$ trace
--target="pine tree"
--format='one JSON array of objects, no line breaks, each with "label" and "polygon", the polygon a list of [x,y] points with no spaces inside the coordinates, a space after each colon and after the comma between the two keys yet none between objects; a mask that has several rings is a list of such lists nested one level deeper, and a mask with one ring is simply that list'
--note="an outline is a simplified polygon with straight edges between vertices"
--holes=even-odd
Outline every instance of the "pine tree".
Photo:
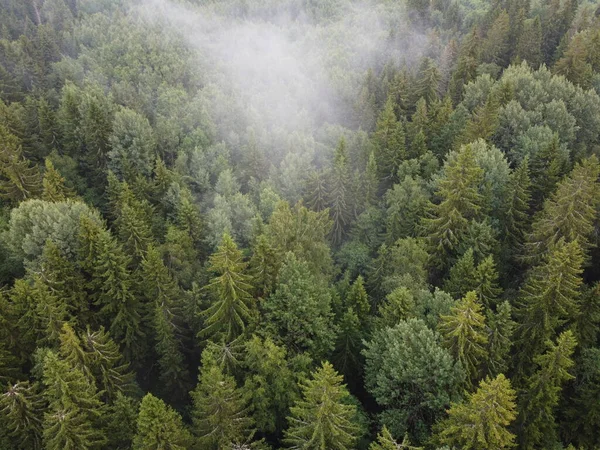
[{"label": "pine tree", "polygon": [[456,68],[449,83],[449,93],[455,105],[459,103],[462,98],[463,91],[465,86],[476,77],[476,72],[480,57],[480,38],[478,29],[475,26],[472,31],[466,36],[463,39],[457,59]]},{"label": "pine tree", "polygon": [[271,244],[265,235],[261,234],[256,239],[253,246],[253,253],[249,263],[250,274],[253,278],[256,289],[256,297],[261,298],[266,298],[272,292],[275,287],[280,264],[280,259],[275,248]]},{"label": "pine tree", "polygon": [[438,204],[431,204],[432,218],[425,219],[424,224],[428,232],[428,239],[430,243],[432,256],[436,257],[435,261],[438,266],[443,266],[448,263],[448,257],[453,255],[468,229],[470,220],[478,218],[480,213],[482,198],[478,191],[478,187],[483,177],[483,170],[476,164],[474,151],[471,145],[465,145],[459,150],[457,157],[449,161],[444,167],[444,176],[439,182],[436,194],[442,201]]},{"label": "pine tree", "polygon": [[232,340],[245,330],[246,326],[252,318],[254,305],[250,293],[253,288],[251,284],[252,278],[244,273],[247,264],[243,262],[241,253],[230,236],[225,234],[218,249],[210,258],[209,271],[216,275],[206,287],[214,296],[212,304],[201,314],[206,317],[205,328],[200,332],[204,336],[213,336],[217,333],[222,333],[227,342]]},{"label": "pine tree", "polygon": [[587,251],[591,246],[590,239],[594,231],[599,189],[597,180],[600,173],[600,165],[596,157],[592,156],[576,166],[568,177],[561,181],[552,197],[544,203],[544,207],[541,213],[533,225],[533,229],[528,238],[527,253],[534,262],[538,259],[563,237],[566,242],[578,241],[583,250]]},{"label": "pine tree", "polygon": [[544,199],[554,192],[557,184],[561,179],[565,170],[565,165],[564,158],[560,153],[560,139],[558,133],[555,133],[552,140],[548,144],[543,146],[532,159],[530,165],[532,181],[532,204],[535,209],[539,209]]},{"label": "pine tree", "polygon": [[376,150],[375,154],[377,167],[380,171],[380,178],[386,181],[388,186],[395,180],[398,167],[403,160],[406,159],[406,147],[404,130],[402,123],[398,120],[394,111],[394,99],[390,96],[386,102],[384,107],[379,116],[377,123],[376,129],[373,135]]},{"label": "pine tree", "polygon": [[194,419],[194,433],[198,438],[201,448],[218,450],[224,448],[229,448],[234,444],[247,442],[251,438],[253,422],[248,413],[246,405],[241,392],[237,387],[234,378],[224,374],[210,353],[205,350],[202,357],[202,365],[199,377],[199,383],[191,394],[194,405],[192,414]]},{"label": "pine tree", "polygon": [[510,381],[502,374],[493,379],[487,378],[481,381],[476,392],[469,394],[465,402],[451,405],[448,411],[448,417],[436,426],[437,430],[436,440],[443,444],[467,450],[494,449],[505,449],[514,447],[515,435],[510,432],[508,428],[516,417],[516,393],[511,387]]},{"label": "pine tree", "polygon": [[350,287],[346,294],[345,305],[352,308],[356,313],[362,325],[366,323],[371,308],[367,292],[365,288],[363,276],[359,275]]},{"label": "pine tree", "polygon": [[8,435],[13,439],[16,444],[15,448],[38,450],[42,450],[42,421],[44,406],[44,402],[37,391],[37,385],[33,385],[26,381],[8,385],[7,390],[0,395],[0,417],[3,417],[3,424],[5,424]]},{"label": "pine tree", "polygon": [[551,448],[557,441],[556,425],[554,411],[559,402],[562,385],[567,381],[573,378],[570,371],[574,363],[571,357],[577,344],[575,337],[571,331],[567,331],[560,334],[555,344],[549,341],[547,345],[548,349],[545,353],[534,358],[534,362],[538,367],[537,371],[527,380],[526,387],[520,395],[518,425],[520,448],[527,450],[538,448]]},{"label": "pine tree", "polygon": [[516,48],[515,53],[514,63],[518,64],[523,61],[527,61],[528,65],[534,69],[534,70],[538,68],[542,62],[542,55],[541,51],[542,39],[542,30],[539,16],[537,16],[533,19],[529,19],[524,22],[524,28],[523,33],[519,37]]},{"label": "pine tree", "polygon": [[36,197],[42,191],[41,178],[37,167],[32,166],[28,160],[24,157],[19,139],[11,133],[4,125],[0,125],[0,197],[16,203],[23,200]]},{"label": "pine tree", "polygon": [[520,300],[517,312],[520,324],[517,335],[517,341],[520,346],[521,367],[528,367],[531,360],[535,355],[539,355],[544,350],[545,342],[553,337],[555,331],[561,326],[577,317],[578,311],[579,288],[582,282],[581,276],[583,261],[583,255],[577,240],[567,244],[562,237],[551,249],[540,264],[532,269],[520,293]]},{"label": "pine tree", "polygon": [[338,375],[331,364],[324,362],[321,367],[316,369],[311,378],[302,384],[303,399],[297,402],[291,409],[291,415],[288,419],[290,425],[285,434],[285,441],[289,447],[293,449],[344,450],[353,448],[357,438],[358,427],[352,421],[357,408],[353,405],[344,403],[349,394],[342,382],[342,377]]},{"label": "pine tree", "polygon": [[79,449],[88,449],[101,448],[105,442],[105,437],[103,431],[99,426],[103,410],[103,404],[99,399],[94,384],[90,382],[80,370],[71,366],[67,362],[60,360],[56,354],[50,351],[46,356],[44,361],[43,380],[45,387],[44,395],[49,404],[48,409],[44,416],[43,432],[44,448],[48,450]]},{"label": "pine tree", "polygon": [[152,324],[153,334],[155,341],[155,350],[158,356],[158,361],[160,368],[160,379],[166,391],[172,394],[176,393],[183,394],[185,390],[188,374],[180,342],[183,332],[182,313],[180,305],[181,292],[175,281],[164,264],[157,249],[150,245],[147,250],[145,257],[142,262],[141,278],[147,302],[150,306],[150,315],[147,321]]},{"label": "pine tree", "polygon": [[359,318],[353,307],[349,307],[343,314],[338,324],[339,332],[338,330],[332,361],[336,369],[351,383],[355,382],[362,370],[362,361],[361,352],[363,347],[362,340],[364,335]]},{"label": "pine tree", "polygon": [[485,328],[485,318],[482,313],[482,307],[478,302],[475,291],[470,291],[450,310],[450,314],[441,316],[439,328],[447,347],[455,357],[464,367],[468,375],[467,381],[470,387],[478,379],[481,372],[481,367],[487,356],[486,346],[488,342],[488,337]]},{"label": "pine tree", "polygon": [[184,425],[180,415],[161,400],[148,393],[142,400],[140,407],[137,423],[137,432],[133,440],[132,450],[185,450],[190,448],[192,443],[192,438]]},{"label": "pine tree", "polygon": [[414,295],[407,287],[402,286],[397,288],[387,295],[385,300],[379,307],[379,313],[381,317],[381,323],[385,326],[394,326],[402,320],[406,320],[412,315],[415,305]]},{"label": "pine tree", "polygon": [[106,432],[108,439],[107,448],[118,450],[128,450],[132,448],[132,442],[137,430],[137,426],[138,412],[140,404],[140,400],[126,396],[120,392],[117,392],[116,396],[108,408],[106,424]]},{"label": "pine tree", "polygon": [[345,141],[342,137],[335,152],[332,172],[330,173],[328,205],[333,223],[333,227],[331,231],[332,243],[335,246],[339,245],[346,233],[351,217],[352,206],[350,195],[350,180],[349,165]]},{"label": "pine tree", "polygon": [[418,447],[412,446],[408,438],[408,434],[404,436],[402,443],[397,443],[385,425],[382,430],[377,437],[377,441],[372,443],[369,447],[369,450],[423,450],[423,447]]},{"label": "pine tree", "polygon": [[39,276],[35,276],[31,292],[35,306],[35,312],[42,340],[52,345],[58,342],[61,328],[64,322],[69,321],[73,321],[68,312],[68,308],[64,299],[58,297],[50,290],[46,284],[42,282]]},{"label": "pine tree", "polygon": [[43,200],[55,202],[59,201],[63,201],[69,198],[73,197],[73,193],[65,185],[65,180],[55,168],[52,162],[49,158],[46,158],[45,163],[45,170],[42,182],[42,186],[43,188],[41,196]]}]

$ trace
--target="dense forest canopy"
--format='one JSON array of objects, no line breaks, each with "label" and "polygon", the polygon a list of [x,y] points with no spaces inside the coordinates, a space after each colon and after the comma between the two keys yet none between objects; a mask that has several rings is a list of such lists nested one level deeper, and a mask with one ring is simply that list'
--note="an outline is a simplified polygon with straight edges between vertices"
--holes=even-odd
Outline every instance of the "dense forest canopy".
[{"label": "dense forest canopy", "polygon": [[583,0],[0,0],[0,450],[116,449],[333,449],[404,450],[600,449],[600,2]]}]

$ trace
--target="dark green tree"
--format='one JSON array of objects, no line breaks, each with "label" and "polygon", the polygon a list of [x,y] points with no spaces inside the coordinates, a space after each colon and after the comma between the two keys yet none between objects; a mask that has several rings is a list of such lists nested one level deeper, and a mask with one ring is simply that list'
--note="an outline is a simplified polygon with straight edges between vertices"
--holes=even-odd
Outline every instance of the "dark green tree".
[{"label": "dark green tree", "polygon": [[0,395],[0,416],[5,427],[9,435],[15,444],[15,448],[23,449],[42,450],[42,421],[45,404],[38,391],[38,386],[27,381],[7,385],[7,390]]}]

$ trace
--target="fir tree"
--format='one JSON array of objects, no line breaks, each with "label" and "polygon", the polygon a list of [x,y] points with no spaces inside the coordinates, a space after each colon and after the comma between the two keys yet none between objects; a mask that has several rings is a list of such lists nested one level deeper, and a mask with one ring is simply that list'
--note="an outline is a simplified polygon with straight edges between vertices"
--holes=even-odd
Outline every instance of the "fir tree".
[{"label": "fir tree", "polygon": [[443,288],[444,291],[450,294],[455,298],[462,298],[468,291],[476,290],[478,277],[473,254],[473,249],[469,248],[452,267],[449,272],[449,277],[445,282]]},{"label": "fir tree", "polygon": [[310,175],[307,184],[307,191],[306,203],[309,208],[314,211],[323,211],[327,206],[329,197],[330,197],[327,184],[328,173],[323,171],[313,171]]},{"label": "fir tree", "polygon": [[307,449],[323,450],[328,449],[343,450],[353,448],[357,439],[358,427],[352,420],[355,414],[355,406],[345,403],[349,395],[345,387],[341,382],[343,377],[338,375],[331,364],[326,362],[316,370],[311,378],[302,383],[303,399],[297,402],[291,409],[291,415],[288,419],[290,425],[285,434],[285,441],[291,449]]},{"label": "fir tree", "polygon": [[201,313],[205,318],[205,328],[200,332],[204,336],[213,336],[217,333],[221,333],[228,342],[232,340],[245,330],[246,326],[252,318],[254,305],[250,293],[253,288],[251,284],[252,278],[244,273],[247,264],[243,262],[241,253],[230,236],[225,234],[218,249],[210,258],[209,270],[216,275],[206,287],[214,296],[211,305]]},{"label": "fir tree", "polygon": [[448,411],[448,417],[437,425],[437,433],[436,440],[451,447],[471,450],[488,449],[504,449],[514,447],[515,435],[510,432],[508,428],[516,417],[516,393],[511,387],[510,381],[502,374],[493,379],[487,378],[481,381],[476,392],[469,394],[465,402],[452,405]]},{"label": "fir tree", "polygon": [[508,371],[509,365],[510,352],[513,342],[513,335],[517,324],[511,319],[512,307],[508,301],[504,301],[497,306],[497,311],[493,312],[491,309],[487,309],[486,316],[488,336],[487,353],[488,356],[485,363],[487,373],[492,377]]},{"label": "fir tree", "polygon": [[134,436],[132,450],[185,450],[191,447],[192,439],[189,433],[184,426],[181,416],[169,406],[168,406],[161,400],[148,393],[142,400],[137,421],[137,432]]},{"label": "fir tree", "polygon": [[488,341],[488,337],[485,331],[485,318],[482,313],[482,307],[478,302],[475,291],[470,291],[450,310],[450,314],[442,316],[439,328],[447,347],[468,372],[468,382],[473,383],[477,380],[481,371],[481,367],[487,356],[486,345]]}]

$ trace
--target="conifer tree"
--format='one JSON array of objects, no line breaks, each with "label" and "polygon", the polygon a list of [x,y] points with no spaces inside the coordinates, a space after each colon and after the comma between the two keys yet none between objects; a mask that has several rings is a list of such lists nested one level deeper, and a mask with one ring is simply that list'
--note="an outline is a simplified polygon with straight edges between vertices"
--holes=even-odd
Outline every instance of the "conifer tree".
[{"label": "conifer tree", "polygon": [[534,356],[543,352],[546,341],[552,338],[558,327],[576,318],[578,313],[579,288],[582,282],[581,276],[583,261],[583,254],[577,241],[567,243],[562,237],[551,249],[540,264],[532,269],[520,293],[520,301],[517,313],[520,325],[517,335],[517,340],[521,349],[519,353],[522,367],[527,367]]},{"label": "conifer tree", "polygon": [[508,191],[505,201],[503,220],[503,255],[505,260],[509,264],[513,266],[517,263],[517,257],[522,253],[524,240],[530,221],[529,215],[531,196],[530,192],[531,182],[529,175],[529,159],[527,156],[511,174]]},{"label": "conifer tree", "polygon": [[363,326],[366,322],[371,308],[367,292],[365,288],[363,276],[359,275],[351,285],[346,294],[345,306],[353,308]]},{"label": "conifer tree", "polygon": [[249,262],[249,270],[254,282],[256,289],[256,296],[259,298],[265,298],[274,290],[280,264],[280,260],[275,249],[264,234],[260,234],[256,239],[253,246],[253,254]]},{"label": "conifer tree", "polygon": [[549,200],[545,202],[543,210],[533,225],[533,229],[528,238],[527,253],[534,262],[538,259],[563,237],[566,242],[578,241],[583,251],[587,251],[590,247],[590,241],[594,228],[594,222],[597,212],[599,187],[598,182],[598,177],[600,173],[600,165],[596,157],[592,156],[576,166],[570,174],[563,180],[559,184],[556,191]]},{"label": "conifer tree", "polygon": [[364,335],[359,318],[353,307],[349,307],[343,314],[338,324],[339,329],[336,340],[332,361],[336,369],[350,382],[355,382],[362,370],[362,359],[361,355],[362,347],[362,340]]},{"label": "conifer tree", "polygon": [[346,233],[351,217],[352,208],[350,194],[350,176],[348,159],[345,140],[342,137],[336,149],[333,164],[333,168],[330,174],[329,185],[330,183],[328,204],[330,211],[333,226],[331,231],[332,243],[335,246],[339,245]]},{"label": "conifer tree", "polygon": [[487,353],[488,356],[485,362],[486,370],[489,376],[495,376],[501,373],[506,373],[509,367],[510,352],[513,342],[512,341],[516,324],[511,318],[512,308],[508,301],[504,301],[497,306],[497,311],[494,313],[491,309],[487,309],[486,316],[488,336]]},{"label": "conifer tree", "polygon": [[35,306],[35,312],[42,340],[52,345],[58,343],[61,328],[64,322],[68,321],[72,321],[72,317],[69,315],[67,305],[65,301],[54,294],[41,280],[39,276],[35,276],[31,292]]},{"label": "conifer tree", "polygon": [[470,387],[477,380],[481,371],[481,366],[487,356],[486,344],[488,343],[488,337],[485,328],[485,318],[482,313],[482,307],[479,303],[475,291],[470,291],[450,310],[450,314],[441,316],[439,328],[447,347],[459,362],[460,361],[468,374],[467,381]]},{"label": "conifer tree", "polygon": [[536,18],[525,20],[523,32],[519,37],[515,51],[515,55],[514,62],[518,64],[523,61],[527,61],[528,65],[534,69],[537,69],[542,62],[542,54],[541,50],[542,40],[542,30],[539,16],[534,17]]},{"label": "conifer tree", "polygon": [[469,248],[452,267],[449,272],[449,276],[443,286],[443,290],[451,295],[455,298],[462,298],[468,291],[476,290],[478,277],[473,254],[473,249]]},{"label": "conifer tree", "polygon": [[381,323],[386,326],[394,326],[402,320],[405,320],[409,318],[413,312],[415,305],[414,295],[409,289],[403,286],[400,286],[387,295],[385,301],[379,306],[379,313],[381,317]]},{"label": "conifer tree", "polygon": [[49,405],[44,417],[43,432],[44,448],[50,450],[61,450],[70,448],[85,449],[102,448],[106,439],[102,430],[99,426],[102,417],[103,405],[99,399],[94,384],[90,382],[80,370],[71,366],[67,362],[60,360],[56,354],[51,351],[46,356],[44,361],[43,380],[45,387],[44,395]]},{"label": "conifer tree", "polygon": [[80,233],[80,250],[81,264],[91,275],[90,289],[94,292],[95,303],[100,306],[100,313],[106,322],[110,323],[109,331],[112,337],[125,346],[126,357],[136,359],[141,356],[140,352],[142,347],[140,340],[143,335],[141,327],[142,307],[133,290],[133,279],[127,268],[131,261],[125,254],[120,246],[107,230],[102,229],[99,225],[86,218],[82,218]]},{"label": "conifer tree", "polygon": [[313,171],[310,175],[307,184],[308,195],[306,198],[306,203],[309,208],[314,211],[322,211],[327,207],[330,196],[327,183],[328,173],[324,171]]},{"label": "conifer tree", "polygon": [[358,427],[352,421],[357,409],[354,405],[345,403],[349,394],[342,382],[342,377],[338,375],[330,363],[324,362],[321,367],[317,368],[310,379],[302,383],[303,399],[298,401],[291,409],[291,416],[287,419],[290,425],[285,434],[285,441],[288,447],[293,449],[338,450],[352,449],[357,439]]},{"label": "conifer tree", "polygon": [[204,350],[202,357],[202,365],[197,386],[191,393],[194,405],[192,413],[194,421],[194,433],[198,438],[201,448],[217,450],[224,448],[229,448],[233,445],[247,442],[252,434],[253,421],[248,415],[247,408],[240,389],[238,389],[234,378],[224,374],[208,350]]},{"label": "conifer tree", "polygon": [[419,69],[417,79],[417,96],[424,99],[427,103],[429,105],[433,103],[439,99],[439,89],[441,78],[440,73],[435,63],[431,58],[426,57],[422,59]]},{"label": "conifer tree", "polygon": [[161,400],[148,393],[142,400],[137,421],[137,432],[134,436],[132,450],[186,450],[190,448],[192,443],[192,438],[184,425],[180,415]]},{"label": "conifer tree", "polygon": [[254,305],[250,293],[253,288],[251,284],[252,278],[244,273],[247,264],[243,262],[242,255],[235,243],[229,235],[225,234],[218,249],[210,258],[209,271],[216,275],[206,287],[214,296],[211,305],[201,313],[205,318],[205,328],[200,332],[204,336],[214,336],[219,332],[229,342],[242,333],[252,318]]},{"label": "conifer tree", "polygon": [[398,120],[394,111],[394,99],[390,96],[387,100],[383,109],[378,118],[376,129],[374,133],[376,164],[380,172],[380,178],[384,180],[388,186],[395,180],[397,170],[402,160],[406,159],[406,147],[404,130],[402,123]]},{"label": "conifer tree", "polygon": [[145,257],[142,262],[141,281],[144,287],[145,296],[150,309],[148,321],[152,326],[153,334],[155,341],[155,350],[158,356],[158,361],[160,368],[160,379],[166,392],[183,394],[188,375],[184,356],[182,352],[180,340],[183,333],[182,312],[180,306],[181,292],[175,281],[164,264],[157,249],[150,245],[147,250]]},{"label": "conifer tree", "polygon": [[393,437],[385,425],[377,436],[377,441],[372,443],[369,447],[369,450],[423,450],[423,447],[412,446],[409,439],[406,433],[401,443],[398,443]]},{"label": "conifer tree", "polygon": [[430,243],[431,252],[435,259],[436,265],[443,266],[448,263],[448,257],[453,255],[468,229],[470,220],[478,218],[480,213],[482,198],[478,188],[483,176],[483,170],[476,164],[474,151],[471,145],[465,145],[459,151],[456,158],[450,160],[444,167],[444,176],[439,182],[436,194],[442,201],[438,204],[431,204],[432,218],[425,219],[424,224],[428,233],[427,237]]},{"label": "conifer tree", "polygon": [[362,207],[365,211],[368,207],[373,206],[377,203],[377,196],[379,188],[379,182],[377,162],[375,152],[371,150],[362,181],[362,190],[364,201]]},{"label": "conifer tree", "polygon": [[43,200],[55,202],[58,201],[63,201],[69,198],[73,197],[73,193],[65,185],[65,180],[55,168],[52,162],[49,158],[46,158],[45,163],[45,170],[42,182],[42,186],[43,188],[41,196]]},{"label": "conifer tree", "polygon": [[494,449],[505,449],[514,447],[515,435],[507,429],[516,418],[516,392],[512,389],[510,381],[501,373],[494,379],[487,378],[481,381],[476,392],[469,394],[464,403],[453,404],[448,411],[448,417],[436,425],[437,433],[436,440],[453,448],[459,448],[467,450]]},{"label": "conifer tree", "polygon": [[477,266],[475,275],[476,279],[476,285],[475,290],[477,293],[479,299],[485,306],[490,307],[495,304],[497,297],[501,294],[502,290],[498,284],[499,275],[492,255],[489,255],[482,261]]},{"label": "conifer tree", "polygon": [[524,389],[519,398],[518,434],[521,448],[528,450],[536,448],[550,448],[556,444],[557,437],[554,411],[559,402],[562,385],[567,381],[573,378],[570,371],[574,363],[571,358],[577,343],[572,331],[565,331],[558,336],[556,344],[550,341],[547,342],[547,350],[543,355],[539,355],[534,358],[534,362],[538,367],[537,371],[528,379]]},{"label": "conifer tree", "polygon": [[0,418],[3,418],[2,424],[5,424],[8,434],[16,444],[15,448],[38,450],[42,450],[42,422],[44,406],[44,402],[37,391],[38,389],[37,385],[25,381],[13,384],[9,384],[5,392],[0,395]]},{"label": "conifer tree", "polygon": [[81,273],[73,263],[63,256],[60,250],[56,244],[49,239],[45,245],[40,259],[41,263],[41,269],[40,278],[52,294],[65,303],[68,314],[82,323],[87,322],[87,318],[90,312],[88,303],[87,294],[85,291],[85,279]]},{"label": "conifer tree", "polygon": [[40,173],[37,168],[32,166],[28,160],[22,155],[22,148],[18,138],[12,134],[4,125],[0,125],[0,197],[15,203],[30,198],[36,197],[42,190]]}]

